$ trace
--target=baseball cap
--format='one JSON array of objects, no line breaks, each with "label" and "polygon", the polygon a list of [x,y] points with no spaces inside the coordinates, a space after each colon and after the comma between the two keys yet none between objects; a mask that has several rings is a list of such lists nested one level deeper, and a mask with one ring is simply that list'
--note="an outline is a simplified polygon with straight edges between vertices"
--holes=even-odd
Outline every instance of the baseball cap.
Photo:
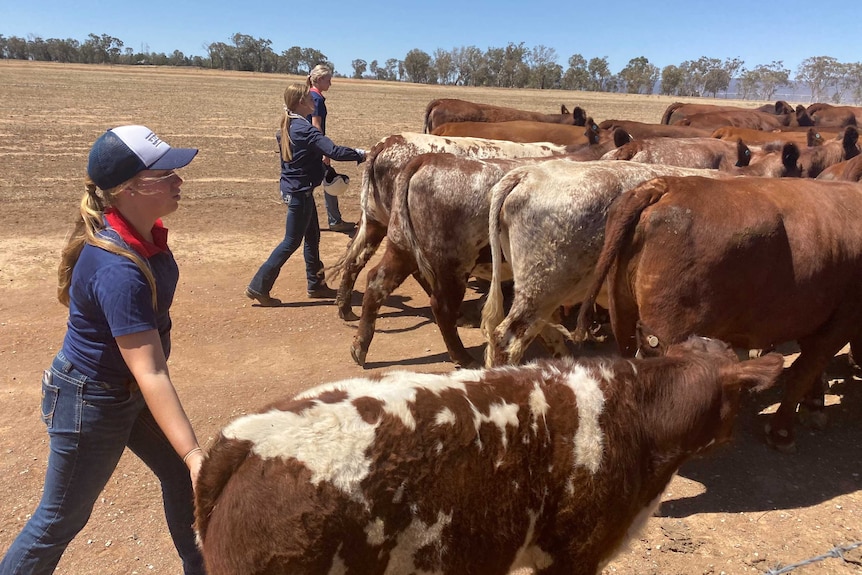
[{"label": "baseball cap", "polygon": [[98,187],[104,190],[112,188],[135,176],[138,172],[149,169],[156,170],[167,170],[180,168],[188,165],[199,151],[193,148],[173,148],[153,133],[149,128],[139,125],[127,125],[108,130],[97,139],[90,150],[87,171],[90,178]]}]

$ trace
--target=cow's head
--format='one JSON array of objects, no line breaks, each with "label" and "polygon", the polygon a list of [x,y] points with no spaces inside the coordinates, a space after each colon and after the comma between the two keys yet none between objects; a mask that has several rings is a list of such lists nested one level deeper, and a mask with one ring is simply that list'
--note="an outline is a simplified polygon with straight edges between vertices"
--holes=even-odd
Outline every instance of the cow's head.
[{"label": "cow's head", "polygon": [[666,343],[653,331],[639,322],[636,333],[640,357],[678,360],[677,367],[663,392],[667,404],[659,407],[654,424],[659,430],[656,437],[683,437],[682,449],[687,452],[699,452],[711,446],[726,442],[731,438],[734,419],[738,409],[741,396],[744,391],[760,391],[773,386],[782,371],[784,360],[780,354],[772,353],[742,363],[731,347],[721,340],[693,335],[681,343]]}]

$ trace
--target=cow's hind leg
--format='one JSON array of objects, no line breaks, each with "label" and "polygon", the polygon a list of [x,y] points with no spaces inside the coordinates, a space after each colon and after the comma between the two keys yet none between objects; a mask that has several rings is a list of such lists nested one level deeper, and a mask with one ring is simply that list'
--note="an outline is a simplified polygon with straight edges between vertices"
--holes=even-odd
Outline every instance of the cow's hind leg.
[{"label": "cow's hind leg", "polygon": [[[361,246],[355,246],[359,249],[357,257],[351,261],[345,261],[341,280],[335,301],[340,319],[348,321],[354,321],[359,319],[352,310],[351,299],[356,280],[359,274],[376,251],[386,234],[386,228],[378,223],[370,221],[366,218],[364,234],[357,233],[355,240],[363,238]],[[354,246],[349,246],[348,250],[352,250]]]},{"label": "cow's hind leg", "polygon": [[431,294],[431,307],[451,360],[460,367],[471,368],[479,366],[479,362],[468,353],[458,333],[457,325],[460,309],[466,290],[466,277],[444,272],[437,271],[436,285]]},{"label": "cow's hind leg", "polygon": [[380,263],[369,272],[367,280],[367,287],[363,298],[362,311],[359,321],[357,333],[351,346],[351,355],[357,364],[364,367],[368,350],[374,335],[376,319],[383,301],[411,274],[417,269],[415,261],[411,256],[400,250],[390,243],[388,244]]},{"label": "cow's hind leg", "polygon": [[521,360],[527,348],[540,331],[545,328],[545,323],[539,320],[540,314],[536,306],[529,302],[519,300],[517,294],[512,308],[507,316],[494,331],[488,344],[489,350],[486,356],[490,361],[488,366],[507,365],[517,365]]}]

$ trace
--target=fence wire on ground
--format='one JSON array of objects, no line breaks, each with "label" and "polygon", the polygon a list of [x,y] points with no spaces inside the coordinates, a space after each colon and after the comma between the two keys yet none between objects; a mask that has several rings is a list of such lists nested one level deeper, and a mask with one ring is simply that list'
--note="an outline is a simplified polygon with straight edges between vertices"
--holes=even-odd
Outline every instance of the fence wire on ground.
[{"label": "fence wire on ground", "polygon": [[764,575],[779,575],[787,573],[797,568],[825,560],[831,558],[838,558],[847,563],[862,566],[862,560],[849,559],[844,556],[844,553],[862,546],[862,541],[835,547],[827,553],[785,566],[780,565],[773,569],[766,571]]}]

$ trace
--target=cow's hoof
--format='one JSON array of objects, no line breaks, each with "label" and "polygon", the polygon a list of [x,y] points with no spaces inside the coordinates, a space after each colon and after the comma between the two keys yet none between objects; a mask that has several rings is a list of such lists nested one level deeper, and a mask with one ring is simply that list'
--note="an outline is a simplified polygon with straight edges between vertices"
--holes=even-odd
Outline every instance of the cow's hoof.
[{"label": "cow's hoof", "polygon": [[815,409],[811,409],[803,404],[799,406],[798,417],[800,422],[808,427],[818,430],[824,430],[828,424],[828,418],[826,414],[821,408]]},{"label": "cow's hoof", "polygon": [[365,367],[365,363],[367,354],[367,350],[363,350],[359,345],[355,343],[351,345],[351,355],[354,361],[361,367]]},{"label": "cow's hoof", "polygon": [[467,359],[453,360],[457,368],[462,369],[477,369],[482,367],[482,364],[471,357],[472,358]]},{"label": "cow's hoof", "polygon": [[356,321],[360,319],[350,308],[345,309],[339,308],[339,316],[342,320],[347,321]]},{"label": "cow's hoof", "polygon": [[771,424],[766,424],[765,429],[767,443],[779,452],[790,454],[796,452],[796,448],[795,441],[790,432],[784,429],[773,430]]}]

